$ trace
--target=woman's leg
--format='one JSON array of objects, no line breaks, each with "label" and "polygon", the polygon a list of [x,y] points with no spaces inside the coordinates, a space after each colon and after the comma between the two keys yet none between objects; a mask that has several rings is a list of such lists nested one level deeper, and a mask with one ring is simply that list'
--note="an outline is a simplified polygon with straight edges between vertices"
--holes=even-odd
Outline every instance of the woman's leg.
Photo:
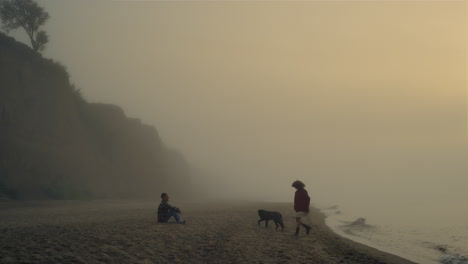
[{"label": "woman's leg", "polygon": [[303,224],[301,220],[301,225],[304,226],[305,230],[306,228],[306,234],[308,235],[310,232],[311,228],[312,227],[304,223]]},{"label": "woman's leg", "polygon": [[299,230],[302,224],[301,219],[301,217],[296,217],[296,231],[295,235],[298,235],[299,234]]},{"label": "woman's leg", "polygon": [[306,230],[306,231],[307,236],[310,232],[311,228],[311,226],[307,225],[303,223],[302,224],[301,217],[296,217],[296,225],[297,223],[296,230],[296,235],[298,235],[300,227],[303,226]]},{"label": "woman's leg", "polygon": [[311,226],[305,224],[301,224],[305,227],[303,228],[306,228],[306,233],[308,236],[309,232],[310,234]]}]

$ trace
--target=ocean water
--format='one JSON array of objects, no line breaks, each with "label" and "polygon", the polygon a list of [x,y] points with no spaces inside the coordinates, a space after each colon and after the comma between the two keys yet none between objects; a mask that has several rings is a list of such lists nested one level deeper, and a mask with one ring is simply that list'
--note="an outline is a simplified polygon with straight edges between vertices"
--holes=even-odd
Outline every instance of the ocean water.
[{"label": "ocean water", "polygon": [[[411,209],[385,210],[383,214],[381,209],[367,210],[357,210],[351,206],[335,206],[321,207],[321,211],[327,216],[326,223],[335,232],[354,241],[376,248],[382,251],[397,255],[415,262],[423,264],[468,264],[468,203],[464,202],[456,205],[450,202],[450,206],[441,204],[428,203],[424,206],[415,207]],[[360,217],[365,220],[356,222]],[[446,210],[436,210],[441,208]]]}]

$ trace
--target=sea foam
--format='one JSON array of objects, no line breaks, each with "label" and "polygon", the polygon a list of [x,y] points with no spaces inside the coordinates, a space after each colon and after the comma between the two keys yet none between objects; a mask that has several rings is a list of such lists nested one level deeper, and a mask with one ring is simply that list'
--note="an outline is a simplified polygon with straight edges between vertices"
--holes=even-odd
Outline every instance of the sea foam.
[{"label": "sea foam", "polygon": [[426,225],[418,225],[395,222],[391,224],[384,224],[374,223],[365,219],[365,215],[357,217],[346,213],[346,209],[334,206],[320,210],[327,216],[326,221],[327,225],[335,232],[343,236],[358,242],[392,254],[397,255],[415,262],[423,264],[468,264],[468,226],[460,226],[430,227]]}]

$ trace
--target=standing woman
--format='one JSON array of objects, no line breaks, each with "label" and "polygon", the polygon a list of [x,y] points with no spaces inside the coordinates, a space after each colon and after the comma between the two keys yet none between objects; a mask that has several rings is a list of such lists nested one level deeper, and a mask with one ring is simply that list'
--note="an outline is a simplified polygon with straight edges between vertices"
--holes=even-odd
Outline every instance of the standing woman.
[{"label": "standing woman", "polygon": [[297,224],[296,231],[295,235],[297,236],[299,233],[300,228],[302,225],[306,229],[306,233],[308,236],[309,232],[310,234],[311,226],[302,223],[301,218],[303,217],[307,217],[309,212],[310,200],[310,196],[309,198],[307,191],[303,188],[305,188],[305,184],[300,181],[296,180],[298,181],[293,182],[292,187],[296,188],[296,190],[294,200],[294,209],[296,213],[296,222]]}]

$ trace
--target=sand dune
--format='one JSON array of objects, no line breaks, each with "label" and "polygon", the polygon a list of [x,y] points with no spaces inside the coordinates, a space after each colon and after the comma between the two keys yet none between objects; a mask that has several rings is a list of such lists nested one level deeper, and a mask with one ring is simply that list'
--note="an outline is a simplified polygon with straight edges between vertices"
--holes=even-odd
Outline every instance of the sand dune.
[{"label": "sand dune", "polygon": [[[42,202],[0,202],[0,263],[324,263],[348,263],[352,264],[381,263],[391,263],[400,264],[412,262],[376,250],[340,237],[332,232],[324,224],[323,214],[314,209],[312,216],[313,231],[306,237],[304,229],[298,238],[293,237],[294,229],[294,219],[290,203],[190,203],[172,202],[182,208],[183,216],[188,221],[187,225],[156,223],[156,201],[44,201]],[[257,226],[258,217],[256,210],[260,208],[282,212],[286,228],[283,232],[274,230],[274,224],[268,228]]]}]

